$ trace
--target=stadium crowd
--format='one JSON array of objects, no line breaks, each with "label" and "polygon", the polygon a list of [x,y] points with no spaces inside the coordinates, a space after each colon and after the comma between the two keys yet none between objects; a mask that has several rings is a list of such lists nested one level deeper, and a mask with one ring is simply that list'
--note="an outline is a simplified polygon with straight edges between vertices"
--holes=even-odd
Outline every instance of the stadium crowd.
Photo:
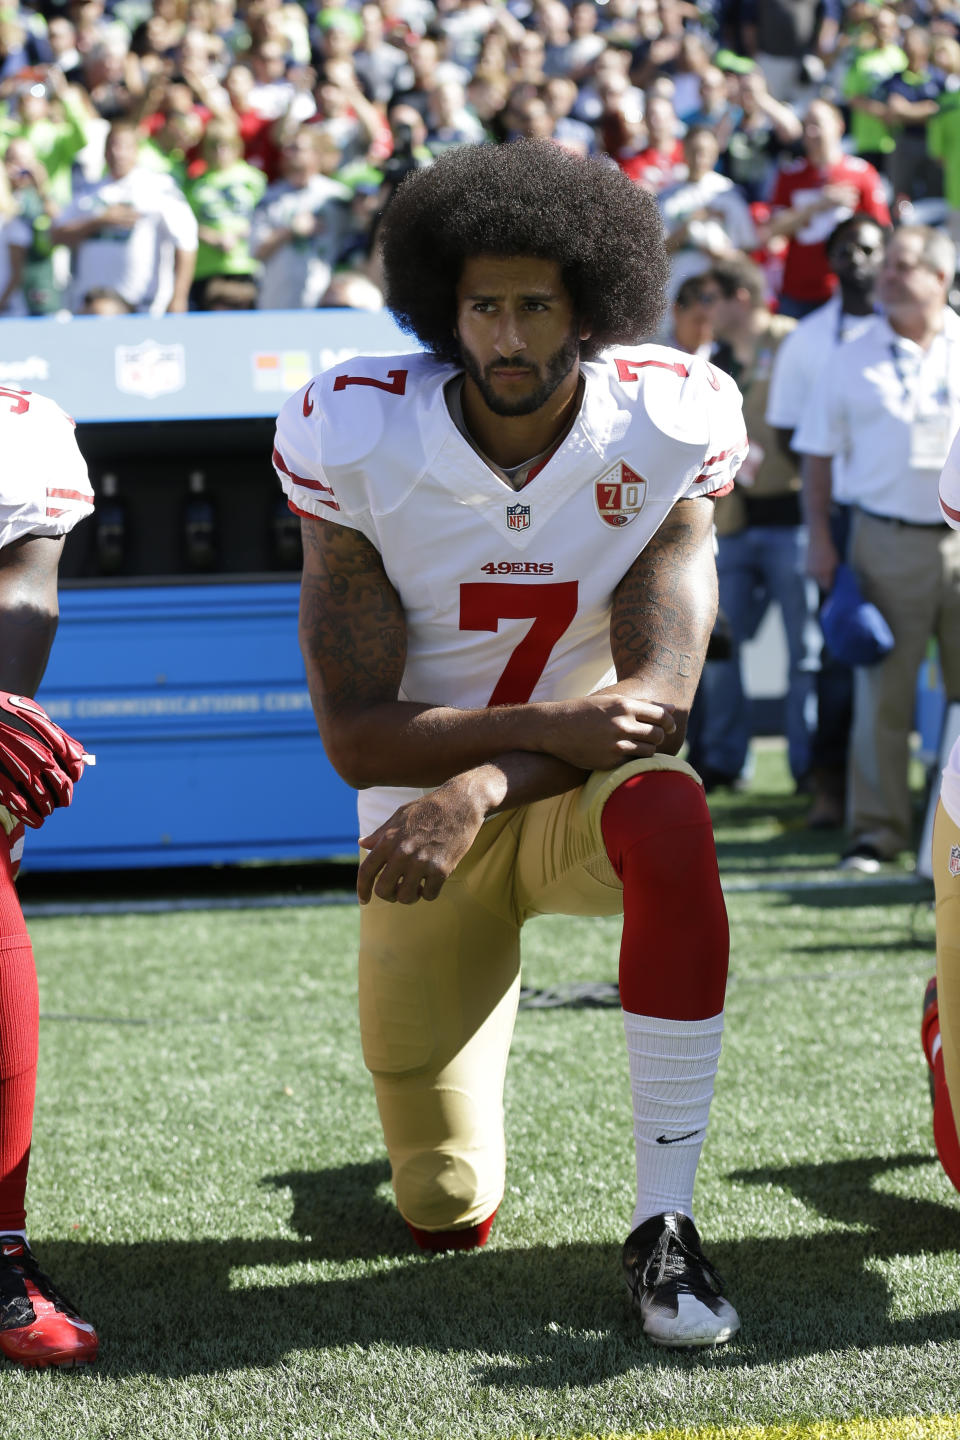
[{"label": "stadium crowd", "polygon": [[382,301],[371,235],[385,200],[404,174],[460,143],[542,136],[577,152],[603,155],[660,198],[672,255],[671,288],[731,252],[749,252],[765,270],[768,297],[783,314],[800,315],[828,298],[832,285],[821,242],[852,208],[886,220],[922,203],[960,231],[960,9],[946,0],[902,0],[888,7],[859,0],[548,0],[312,0],[43,0],[0,11],[0,314],[301,306],[329,303],[374,308]]}]

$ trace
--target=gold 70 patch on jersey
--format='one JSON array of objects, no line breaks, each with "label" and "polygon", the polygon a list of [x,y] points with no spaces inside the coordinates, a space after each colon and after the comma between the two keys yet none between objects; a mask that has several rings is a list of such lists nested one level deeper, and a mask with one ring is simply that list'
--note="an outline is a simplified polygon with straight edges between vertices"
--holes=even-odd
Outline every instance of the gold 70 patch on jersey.
[{"label": "gold 70 patch on jersey", "polygon": [[632,521],[644,506],[647,482],[625,462],[621,462],[595,482],[595,503],[601,519],[613,528],[620,528]]}]

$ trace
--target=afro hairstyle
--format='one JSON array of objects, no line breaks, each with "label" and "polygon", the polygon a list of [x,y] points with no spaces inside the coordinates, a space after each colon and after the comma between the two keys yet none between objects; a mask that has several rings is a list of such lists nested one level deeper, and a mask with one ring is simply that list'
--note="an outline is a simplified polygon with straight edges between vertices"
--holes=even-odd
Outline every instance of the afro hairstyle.
[{"label": "afro hairstyle", "polygon": [[581,357],[589,360],[611,345],[635,345],[654,332],[662,315],[668,269],[661,218],[655,199],[607,161],[579,158],[550,141],[521,139],[504,145],[484,144],[464,146],[446,152],[432,166],[413,172],[403,180],[383,214],[380,233],[386,285],[386,303],[401,326],[441,360],[459,363],[460,351],[456,336],[456,289],[466,258],[482,255],[536,257],[558,262],[578,320],[593,332],[581,346]]}]

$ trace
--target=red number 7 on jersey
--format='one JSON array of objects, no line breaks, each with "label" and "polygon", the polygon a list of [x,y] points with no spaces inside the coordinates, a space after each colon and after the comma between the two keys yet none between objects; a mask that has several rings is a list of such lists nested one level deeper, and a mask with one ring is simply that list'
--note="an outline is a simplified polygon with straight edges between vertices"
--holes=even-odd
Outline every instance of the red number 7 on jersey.
[{"label": "red number 7 on jersey", "polygon": [[405,394],[405,385],[408,372],[406,369],[393,369],[387,371],[388,380],[383,380],[371,377],[342,374],[336,376],[333,387],[334,392],[341,391],[350,385],[368,386],[401,396]]},{"label": "red number 7 on jersey", "polygon": [[0,387],[0,396],[9,398],[17,403],[10,406],[10,412],[14,414],[21,414],[26,413],[29,409],[29,392],[21,392],[18,390],[6,387]]},{"label": "red number 7 on jersey", "polygon": [[544,585],[501,582],[463,583],[460,588],[460,629],[498,631],[500,619],[532,619],[533,623],[513,650],[488,701],[488,706],[527,703],[557,642],[574,619],[578,601],[578,581],[549,583]]}]

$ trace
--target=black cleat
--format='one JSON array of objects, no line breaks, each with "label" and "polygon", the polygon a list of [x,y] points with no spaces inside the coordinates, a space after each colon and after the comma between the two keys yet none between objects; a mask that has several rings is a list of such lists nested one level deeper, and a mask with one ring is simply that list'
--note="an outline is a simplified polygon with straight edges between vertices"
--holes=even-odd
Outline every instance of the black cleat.
[{"label": "black cleat", "polygon": [[655,1344],[670,1347],[715,1346],[730,1340],[740,1328],[739,1316],[722,1294],[722,1280],[704,1256],[693,1220],[678,1211],[651,1217],[632,1232],[623,1246],[622,1261],[633,1306],[641,1318],[644,1335]]}]

